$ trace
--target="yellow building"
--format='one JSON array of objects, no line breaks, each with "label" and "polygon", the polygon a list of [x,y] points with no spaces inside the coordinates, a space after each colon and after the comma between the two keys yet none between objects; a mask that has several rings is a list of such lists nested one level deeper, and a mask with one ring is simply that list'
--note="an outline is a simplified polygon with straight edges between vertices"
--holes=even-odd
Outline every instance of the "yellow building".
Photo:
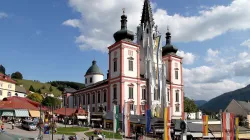
[{"label": "yellow building", "polygon": [[15,81],[11,79],[12,78],[2,73],[0,73],[0,100],[2,100],[4,98],[8,97],[15,96],[15,86],[16,82]]}]

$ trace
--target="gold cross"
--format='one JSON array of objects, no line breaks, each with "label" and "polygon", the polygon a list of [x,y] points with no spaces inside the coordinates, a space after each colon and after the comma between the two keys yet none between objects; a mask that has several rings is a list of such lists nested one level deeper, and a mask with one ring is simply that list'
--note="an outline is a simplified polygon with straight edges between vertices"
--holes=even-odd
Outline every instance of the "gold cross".
[{"label": "gold cross", "polygon": [[123,14],[125,14],[125,8],[121,9],[123,10]]}]

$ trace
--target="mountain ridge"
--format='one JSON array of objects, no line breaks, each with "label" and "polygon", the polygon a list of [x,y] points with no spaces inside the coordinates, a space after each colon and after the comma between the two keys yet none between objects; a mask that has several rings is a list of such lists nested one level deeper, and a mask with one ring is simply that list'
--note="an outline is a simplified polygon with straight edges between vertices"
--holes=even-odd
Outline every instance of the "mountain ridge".
[{"label": "mountain ridge", "polygon": [[245,101],[250,100],[250,84],[245,87],[228,92],[222,94],[210,100],[206,103],[200,107],[201,110],[207,112],[219,112],[219,111],[221,108],[223,112],[228,105],[233,99],[241,101]]}]

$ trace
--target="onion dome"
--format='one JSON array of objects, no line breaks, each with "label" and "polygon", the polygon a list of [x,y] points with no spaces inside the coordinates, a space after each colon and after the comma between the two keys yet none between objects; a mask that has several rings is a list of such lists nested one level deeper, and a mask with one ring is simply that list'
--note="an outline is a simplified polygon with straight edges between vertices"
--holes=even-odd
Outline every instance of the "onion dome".
[{"label": "onion dome", "polygon": [[94,61],[93,59],[92,64],[88,70],[87,71],[85,75],[85,76],[88,75],[100,74],[103,75],[103,74],[101,70],[97,65],[95,59]]},{"label": "onion dome", "polygon": [[134,33],[131,31],[127,30],[127,16],[125,14],[125,10],[123,10],[123,15],[121,17],[121,29],[115,33],[114,34],[113,36],[116,42],[120,41],[121,40],[133,41],[134,39]]},{"label": "onion dome", "polygon": [[5,67],[4,66],[0,64],[0,73],[5,74]]},{"label": "onion dome", "polygon": [[169,54],[176,54],[178,50],[176,47],[171,44],[171,32],[170,34],[169,30],[168,28],[166,35],[166,44],[162,49],[162,56]]}]

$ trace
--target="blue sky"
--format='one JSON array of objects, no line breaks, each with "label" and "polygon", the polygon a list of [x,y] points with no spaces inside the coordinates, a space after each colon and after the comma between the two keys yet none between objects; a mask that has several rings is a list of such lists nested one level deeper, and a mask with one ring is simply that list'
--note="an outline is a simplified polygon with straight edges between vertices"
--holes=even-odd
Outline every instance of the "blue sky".
[{"label": "blue sky", "polygon": [[[90,65],[92,60],[96,59],[98,64],[106,76],[108,61],[106,47],[114,42],[113,37],[113,33],[119,29],[120,21],[121,9],[125,7],[128,15],[128,24],[130,29],[134,31],[139,23],[143,1],[141,0],[129,0],[125,1],[121,0],[114,1],[110,0],[104,0],[101,2],[97,0],[85,1],[87,0],[71,0],[67,1],[55,0],[40,1],[16,0],[2,0],[0,3],[0,46],[1,52],[0,59],[0,63],[6,67],[7,73],[11,74],[16,71],[20,71],[23,75],[25,79],[39,80],[45,82],[55,80],[63,80],[80,82],[84,82],[84,74]],[[167,25],[169,25],[173,36],[173,42],[180,50],[180,54],[187,61],[184,64],[184,77],[186,94],[192,98],[202,99],[204,94],[206,98],[211,98],[224,92],[236,89],[242,87],[250,83],[249,78],[250,74],[240,70],[249,70],[250,53],[249,48],[250,25],[243,24],[250,20],[241,13],[249,14],[250,12],[247,7],[250,3],[246,0],[240,0],[237,2],[229,0],[190,0],[186,1],[180,0],[171,1],[161,0],[152,0],[155,21],[159,28],[161,33],[165,34]],[[238,61],[239,57],[247,61],[246,62]],[[244,68],[239,67],[241,63],[244,63]],[[242,8],[237,10],[237,6]]]}]

